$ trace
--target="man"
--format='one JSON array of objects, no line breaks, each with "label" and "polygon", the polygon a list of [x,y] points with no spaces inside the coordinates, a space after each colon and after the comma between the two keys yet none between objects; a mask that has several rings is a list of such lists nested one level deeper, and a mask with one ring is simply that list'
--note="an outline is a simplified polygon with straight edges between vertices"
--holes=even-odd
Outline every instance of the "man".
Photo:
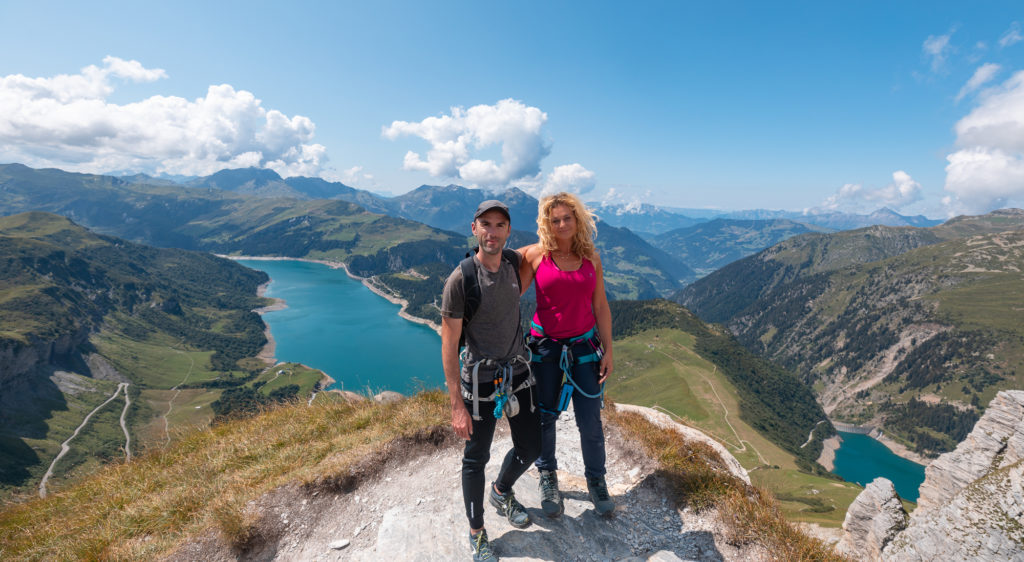
[{"label": "man", "polygon": [[[502,251],[511,232],[509,208],[499,201],[489,200],[479,204],[470,229],[479,242],[475,254],[452,272],[445,284],[442,301],[442,360],[452,408],[452,425],[457,435],[466,441],[463,460],[462,487],[474,559],[478,561],[498,560],[492,552],[483,523],[483,502],[486,466],[497,418],[503,415],[508,418],[514,447],[506,454],[496,481],[487,486],[490,503],[518,529],[530,525],[530,519],[522,505],[515,499],[512,486],[538,456],[540,451],[540,416],[533,404],[532,382],[519,313],[520,287],[518,273],[519,255],[511,250]],[[465,336],[466,348],[460,370],[459,344],[460,334]],[[467,282],[465,271],[475,275],[476,283]],[[467,303],[477,303],[474,310],[467,307]],[[466,313],[473,313],[465,323]]]}]

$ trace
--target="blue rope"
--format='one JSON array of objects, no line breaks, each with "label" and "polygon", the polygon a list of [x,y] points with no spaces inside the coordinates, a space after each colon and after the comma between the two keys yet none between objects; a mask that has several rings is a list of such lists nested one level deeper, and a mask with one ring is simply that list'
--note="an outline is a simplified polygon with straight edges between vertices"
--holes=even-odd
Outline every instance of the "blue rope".
[{"label": "blue rope", "polygon": [[496,420],[500,420],[503,413],[503,409],[509,398],[510,389],[512,381],[513,370],[511,364],[505,364],[499,368],[495,375],[501,374],[501,382],[496,389],[497,391],[495,402],[494,416]]},{"label": "blue rope", "polygon": [[[604,382],[598,392],[594,394],[589,394],[581,389],[577,383],[573,380],[571,373],[571,367],[572,363],[570,346],[563,344],[559,365],[563,372],[563,385],[566,381],[573,387],[574,391],[578,391],[584,397],[592,399],[602,397],[604,392]],[[596,356],[600,359],[600,351],[592,355]]]}]

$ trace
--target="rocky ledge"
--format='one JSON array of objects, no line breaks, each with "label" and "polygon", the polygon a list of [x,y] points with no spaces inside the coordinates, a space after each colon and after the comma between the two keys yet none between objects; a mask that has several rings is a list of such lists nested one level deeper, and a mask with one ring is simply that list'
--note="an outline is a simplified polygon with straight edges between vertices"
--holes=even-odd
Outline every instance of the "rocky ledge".
[{"label": "rocky ledge", "polygon": [[862,559],[894,561],[943,560],[998,561],[1024,560],[1024,391],[1002,391],[993,400],[971,433],[954,451],[942,455],[926,469],[926,480],[922,485],[919,505],[901,532],[899,511],[888,496],[891,483],[875,481],[858,496],[848,513],[841,544],[845,551]]},{"label": "rocky ledge", "polygon": [[1024,391],[1004,391],[998,393],[968,436],[954,451],[941,455],[926,470],[926,478],[920,489],[919,509],[922,513],[938,508],[947,503],[959,492],[973,482],[995,470],[1008,466],[1024,458]]}]

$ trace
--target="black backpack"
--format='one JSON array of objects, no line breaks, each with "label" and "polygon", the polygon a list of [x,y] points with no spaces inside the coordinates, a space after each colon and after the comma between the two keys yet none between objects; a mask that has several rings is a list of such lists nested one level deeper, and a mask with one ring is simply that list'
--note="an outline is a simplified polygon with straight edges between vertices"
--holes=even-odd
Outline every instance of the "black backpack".
[{"label": "black backpack", "polygon": [[[462,274],[463,293],[465,298],[465,303],[463,319],[463,327],[459,339],[459,349],[465,345],[465,327],[471,320],[481,303],[482,295],[473,258],[479,248],[474,248],[460,263]],[[505,247],[502,251],[502,260],[511,264],[516,272],[517,283],[521,291],[521,279],[519,275],[520,255],[514,250]]]}]

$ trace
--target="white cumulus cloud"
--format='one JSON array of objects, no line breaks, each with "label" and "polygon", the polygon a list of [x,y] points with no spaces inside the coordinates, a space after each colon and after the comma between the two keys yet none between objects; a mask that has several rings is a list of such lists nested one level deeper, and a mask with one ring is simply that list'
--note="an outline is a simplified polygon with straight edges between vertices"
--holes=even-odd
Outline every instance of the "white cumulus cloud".
[{"label": "white cumulus cloud", "polygon": [[[453,107],[449,115],[427,118],[419,122],[396,121],[382,129],[383,136],[391,141],[403,136],[415,136],[426,140],[431,146],[425,155],[412,151],[405,153],[403,169],[424,171],[435,177],[455,178],[480,187],[504,187],[517,180],[532,181],[540,172],[541,161],[551,152],[542,135],[542,128],[548,116],[538,108],[528,106],[514,99],[504,99],[493,105],[477,105],[469,108]],[[493,147],[500,147],[501,159],[485,158],[479,154]]]},{"label": "white cumulus cloud", "polygon": [[884,187],[873,189],[866,188],[859,184],[845,184],[834,194],[828,197],[819,207],[813,208],[808,212],[827,211],[872,211],[882,206],[897,210],[901,208],[921,200],[921,185],[903,170],[897,170],[892,175],[893,181]]},{"label": "white cumulus cloud", "polygon": [[1002,84],[984,91],[978,98],[977,106],[955,125],[958,149],[947,157],[945,190],[951,194],[945,199],[951,211],[969,213],[986,212],[1005,205],[1012,200],[1024,200],[1024,71],[1018,71]]},{"label": "white cumulus cloud", "polygon": [[23,163],[32,166],[53,166],[84,172],[130,171],[204,176],[225,168],[256,166],[271,168],[283,175],[319,175],[327,161],[326,148],[312,142],[316,125],[305,116],[289,117],[279,111],[264,108],[254,94],[225,84],[209,86],[205,96],[190,100],[174,96],[155,96],[122,105],[106,100],[116,89],[117,81],[151,82],[168,77],[163,69],[146,69],[140,62],[107,56],[100,67],[89,65],[76,74],[31,78],[18,74],[0,77],[0,161]]},{"label": "white cumulus cloud", "polygon": [[577,194],[584,194],[593,190],[595,186],[595,173],[577,163],[555,167],[548,176],[541,194],[546,195],[561,192],[569,192]]},{"label": "white cumulus cloud", "polygon": [[956,97],[957,102],[967,95],[977,90],[982,86],[992,80],[1001,69],[1000,64],[990,63],[986,63],[976,69],[973,75],[961,89]]}]

